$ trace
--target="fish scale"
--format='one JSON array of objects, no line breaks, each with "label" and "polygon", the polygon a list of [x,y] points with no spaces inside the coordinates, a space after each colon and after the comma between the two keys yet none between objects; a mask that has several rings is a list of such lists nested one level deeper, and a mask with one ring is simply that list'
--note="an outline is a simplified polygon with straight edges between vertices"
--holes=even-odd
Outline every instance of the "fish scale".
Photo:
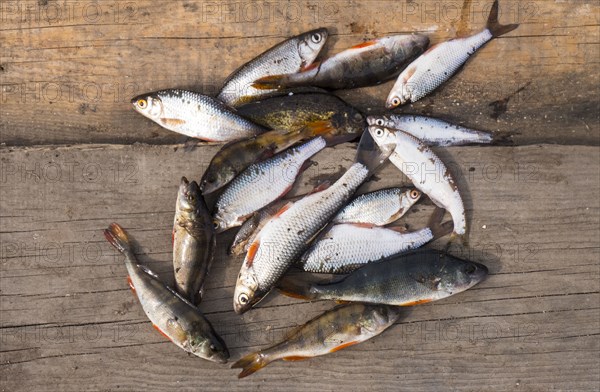
[{"label": "fish scale", "polygon": [[323,149],[327,145],[323,137],[317,137],[308,142],[279,154],[267,160],[251,165],[230,183],[220,196],[216,202],[214,218],[218,226],[217,231],[221,232],[233,227],[241,225],[247,217],[281,197],[291,189],[305,161]]},{"label": "fish scale", "polygon": [[[386,225],[402,217],[420,198],[420,192],[413,190],[404,190],[400,188],[390,188],[364,194],[357,197],[340,211],[332,221],[333,224],[348,223],[365,223],[380,226]],[[412,192],[419,194],[411,197]]]}]

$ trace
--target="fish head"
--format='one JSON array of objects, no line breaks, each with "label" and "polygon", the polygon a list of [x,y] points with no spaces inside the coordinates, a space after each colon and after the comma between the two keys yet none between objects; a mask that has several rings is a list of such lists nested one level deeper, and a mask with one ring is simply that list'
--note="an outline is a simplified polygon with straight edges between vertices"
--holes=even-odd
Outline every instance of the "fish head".
[{"label": "fish head", "polygon": [[423,53],[428,46],[430,41],[427,36],[420,34],[404,34],[400,35],[389,36],[379,40],[384,44],[388,53],[392,53],[399,62],[403,63]]},{"label": "fish head", "polygon": [[233,179],[237,174],[234,169],[230,166],[226,164],[220,164],[214,168],[210,168],[206,170],[200,182],[200,189],[203,194],[209,194],[214,192]]},{"label": "fish head", "polygon": [[197,356],[218,363],[226,363],[229,358],[229,352],[222,338],[215,333],[210,327],[203,323],[203,324],[198,323],[193,326],[191,331],[189,331],[185,349]]},{"label": "fish head", "polygon": [[135,110],[147,117],[151,119],[156,120],[163,116],[164,110],[163,104],[160,98],[157,93],[148,94],[140,95],[132,99],[131,102]]},{"label": "fish head", "polygon": [[219,234],[224,232],[228,230],[233,227],[234,227],[230,222],[229,217],[228,219],[227,213],[221,210],[217,210],[213,217],[213,224],[215,232],[215,233]]},{"label": "fish head", "polygon": [[411,94],[411,90],[409,85],[403,82],[398,88],[394,88],[391,92],[386,101],[386,109],[393,109],[410,101]]},{"label": "fish head", "polygon": [[324,28],[313,30],[302,35],[298,45],[298,53],[301,59],[303,68],[313,63],[322,49],[328,37],[328,31]]},{"label": "fish head", "polygon": [[252,268],[247,268],[247,263],[245,260],[237,280],[234,292],[233,306],[235,313],[242,314],[248,310],[263,297],[258,294],[258,284]]},{"label": "fish head", "polygon": [[177,198],[176,207],[177,211],[189,216],[193,217],[194,212],[197,211],[203,201],[198,184],[195,181],[189,182],[186,177],[182,177],[179,189]]},{"label": "fish head", "polygon": [[421,198],[422,194],[423,193],[418,190],[413,188],[406,191],[404,194],[409,202],[410,207],[411,206],[413,205]]},{"label": "fish head", "polygon": [[421,34],[413,34],[409,36],[407,44],[405,41],[404,47],[409,47],[411,52],[410,54],[412,58],[421,54],[426,50],[430,43],[430,40],[428,36]]},{"label": "fish head", "polygon": [[446,293],[450,295],[464,291],[483,281],[488,274],[488,268],[484,265],[479,263],[457,259],[448,255],[444,255],[445,258],[451,258],[452,262],[447,262],[443,265],[437,286],[438,290]]},{"label": "fish head", "polygon": [[367,118],[367,122],[369,126],[376,126],[393,129],[397,128],[394,122],[389,116],[382,115],[380,116],[368,116]]},{"label": "fish head", "polygon": [[395,133],[392,129],[375,125],[376,126],[369,126],[368,130],[374,142],[378,145],[381,150],[395,150],[397,141]]},{"label": "fish head", "polygon": [[400,307],[384,305],[363,305],[369,308],[369,311],[364,313],[364,315],[359,322],[362,330],[367,331],[372,334],[379,333],[386,329],[391,325],[398,320],[403,310]]}]

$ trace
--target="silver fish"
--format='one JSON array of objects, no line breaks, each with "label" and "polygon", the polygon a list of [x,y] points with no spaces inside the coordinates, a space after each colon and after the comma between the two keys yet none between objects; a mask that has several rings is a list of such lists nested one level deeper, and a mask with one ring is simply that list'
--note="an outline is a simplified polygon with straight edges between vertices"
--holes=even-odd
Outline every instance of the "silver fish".
[{"label": "silver fish", "polygon": [[365,132],[358,149],[357,160],[342,177],[327,189],[309,195],[291,205],[286,206],[266,224],[249,248],[238,277],[234,294],[234,310],[239,314],[243,313],[263,298],[292,264],[307,249],[311,239],[321,230],[350,198],[356,190],[383,161],[391,154],[392,150],[378,149],[369,134]]},{"label": "silver fish", "polygon": [[135,110],[167,129],[187,136],[211,142],[226,142],[255,136],[266,131],[266,129],[238,115],[235,110],[227,106],[214,98],[194,92],[182,90],[164,90],[138,96],[132,99],[132,104]]},{"label": "silver fish", "polygon": [[407,67],[399,76],[386,101],[386,107],[390,109],[409,102],[415,102],[432,92],[452,77],[478,49],[494,38],[505,34],[516,29],[519,24],[501,25],[498,20],[498,0],[495,0],[488,19],[486,28],[482,32],[466,38],[459,38],[438,44],[432,47]]},{"label": "silver fish", "polygon": [[369,116],[367,119],[368,124],[393,129],[401,130],[410,134],[421,140],[430,146],[459,146],[471,144],[488,144],[493,142],[494,138],[491,133],[483,132],[452,124],[442,120],[430,117],[414,115],[387,115],[383,116]]},{"label": "silver fish", "polygon": [[421,192],[415,189],[404,190],[400,188],[388,188],[364,194],[357,197],[341,210],[332,221],[333,224],[350,223],[360,223],[371,224],[377,226],[385,226],[401,218],[421,197]]},{"label": "silver fish", "polygon": [[264,161],[251,165],[230,183],[219,197],[215,205],[214,220],[215,227],[218,233],[243,224],[245,220],[255,212],[275,201],[291,190],[296,179],[302,170],[303,166],[308,159],[326,147],[326,141],[321,137],[317,137],[297,147],[292,148]]},{"label": "silver fish", "polygon": [[322,49],[328,37],[327,29],[321,28],[306,32],[286,40],[280,43],[258,56],[235,71],[227,78],[222,89],[217,98],[228,105],[236,106],[273,94],[277,90],[260,90],[251,86],[254,81],[265,76],[297,72],[312,64]]}]

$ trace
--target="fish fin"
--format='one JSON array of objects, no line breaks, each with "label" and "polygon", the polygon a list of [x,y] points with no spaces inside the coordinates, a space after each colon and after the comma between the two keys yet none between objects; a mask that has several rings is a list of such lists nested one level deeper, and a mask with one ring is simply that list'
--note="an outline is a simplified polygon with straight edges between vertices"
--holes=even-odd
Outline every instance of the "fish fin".
[{"label": "fish fin", "polygon": [[129,253],[133,253],[131,247],[131,243],[127,234],[122,227],[115,223],[110,223],[109,228],[104,230],[104,235],[107,241],[120,252],[124,254]]},{"label": "fish fin", "polygon": [[249,268],[252,266],[254,260],[260,246],[260,242],[259,240],[255,240],[249,247],[247,252],[246,259],[246,267]]},{"label": "fish fin", "polygon": [[353,46],[348,49],[359,49],[364,48],[375,45],[378,42],[375,40],[370,40],[372,41],[367,41]]},{"label": "fish fin", "polygon": [[458,240],[464,247],[468,247],[469,243],[467,234],[459,234],[453,231],[450,237],[450,239],[448,245],[449,245],[453,242]]},{"label": "fish fin", "polygon": [[339,351],[343,349],[357,344],[361,342],[359,341],[351,341],[339,345],[333,348],[329,351],[329,353],[333,353]]},{"label": "fish fin", "polygon": [[284,276],[277,285],[277,289],[284,295],[292,298],[304,300],[311,300],[310,288],[311,288],[310,284],[302,284],[307,282],[301,282],[288,276]]},{"label": "fish fin", "polygon": [[279,217],[280,216],[286,211],[293,205],[293,202],[288,202],[290,203],[285,204],[277,213],[273,215],[273,218]]},{"label": "fish fin", "polygon": [[163,331],[155,324],[152,324],[152,325],[154,328],[156,330],[162,335],[168,339],[168,340],[172,341],[172,339]]},{"label": "fish fin", "polygon": [[128,276],[127,279],[128,284],[133,293],[135,293],[135,291],[136,291],[131,278],[132,277]]},{"label": "fish fin", "polygon": [[408,232],[408,230],[405,226],[399,225],[395,226],[386,227],[390,230],[394,231],[398,233],[404,234]]},{"label": "fish fin", "polygon": [[253,88],[261,90],[279,89],[283,87],[285,83],[288,78],[288,75],[272,75],[270,76],[263,77],[255,81],[252,85]]},{"label": "fish fin", "polygon": [[189,152],[193,152],[195,149],[199,144],[199,139],[191,138],[189,138],[185,141],[184,146],[184,152],[188,153]]},{"label": "fish fin", "polygon": [[335,300],[335,303],[339,305],[344,305],[352,303],[349,301],[339,300]]},{"label": "fish fin", "polygon": [[163,125],[170,126],[176,126],[185,124],[186,122],[185,120],[172,118],[161,118],[160,120]]},{"label": "fish fin", "polygon": [[301,361],[306,360],[311,358],[312,357],[302,356],[286,356],[288,357],[283,357],[282,360],[287,361]]},{"label": "fish fin", "polygon": [[428,303],[434,301],[431,299],[421,299],[423,300],[418,300],[404,303],[401,305],[399,306],[414,306],[416,305]]},{"label": "fish fin", "polygon": [[[304,161],[301,167],[299,172],[302,173],[312,166],[316,165],[316,162],[311,160]],[[286,190],[280,197],[285,195],[286,194],[293,188],[294,184],[294,183],[290,185]]]},{"label": "fish fin", "polygon": [[256,352],[245,356],[236,362],[230,367],[233,369],[238,368],[242,370],[238,376],[238,378],[244,378],[252,374],[268,365],[271,361],[265,355],[260,352]]},{"label": "fish fin", "polygon": [[432,233],[434,239],[438,239],[445,236],[450,234],[453,232],[454,226],[452,221],[442,223],[443,218],[446,212],[446,210],[437,206],[429,219],[428,226]]},{"label": "fish fin", "polygon": [[370,223],[360,222],[349,222],[351,223],[346,223],[348,224],[357,227],[362,228],[366,228],[371,229],[377,226],[375,225]]},{"label": "fish fin", "polygon": [[493,37],[498,37],[508,33],[514,30],[519,27],[519,24],[500,25],[499,20],[499,7],[498,0],[495,0],[490,12],[487,22],[486,28],[490,31]]},{"label": "fish fin", "polygon": [[[423,54],[424,55],[431,52],[433,50],[441,44],[439,43],[434,45],[433,45],[428,48]],[[412,68],[408,69],[408,72],[412,74],[409,75],[412,76],[416,70],[416,67],[413,66]]]},{"label": "fish fin", "polygon": [[304,72],[309,71],[318,67],[322,64],[321,63],[317,61],[310,64],[302,67],[300,71],[300,72]]},{"label": "fish fin", "polygon": [[489,144],[504,146],[511,146],[515,144],[513,139],[514,135],[514,134],[507,132],[498,132],[500,133],[495,133],[492,135],[492,139]]},{"label": "fish fin", "polygon": [[302,131],[305,137],[311,137],[315,136],[326,135],[335,129],[331,121],[327,120],[322,120],[320,121],[314,121],[306,124]]},{"label": "fish fin", "polygon": [[361,134],[359,133],[349,133],[351,134],[333,135],[323,135],[323,136],[327,143],[327,147],[332,147],[341,144],[353,141],[354,140],[361,136]]},{"label": "fish fin", "polygon": [[359,143],[355,161],[362,164],[364,166],[372,173],[386,161],[393,152],[396,146],[395,144],[389,144],[380,148],[375,142],[369,132],[364,132]]},{"label": "fish fin", "polygon": [[323,191],[327,189],[331,186],[331,181],[327,180],[318,185],[310,191],[306,196]]}]

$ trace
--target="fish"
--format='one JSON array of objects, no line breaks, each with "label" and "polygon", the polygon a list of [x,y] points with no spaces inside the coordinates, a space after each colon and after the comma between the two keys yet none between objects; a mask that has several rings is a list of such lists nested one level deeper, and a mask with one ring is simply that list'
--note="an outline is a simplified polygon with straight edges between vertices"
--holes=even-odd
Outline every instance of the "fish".
[{"label": "fish", "polygon": [[472,144],[489,144],[494,142],[494,137],[491,133],[474,130],[447,122],[443,120],[430,117],[415,115],[387,115],[383,116],[369,116],[367,119],[368,124],[392,129],[401,130],[410,134],[424,142],[429,146],[460,146]]},{"label": "fish", "polygon": [[412,181],[415,187],[425,194],[439,207],[446,209],[452,216],[454,224],[453,238],[462,237],[463,241],[466,241],[467,224],[464,204],[456,182],[447,167],[431,149],[418,139],[405,132],[378,126],[369,126],[369,132],[377,144],[387,150],[394,147],[394,152],[389,156],[389,160]]},{"label": "fish", "polygon": [[297,264],[305,271],[314,273],[343,274],[349,273],[366,264],[384,259],[405,252],[419,248],[433,240],[439,238],[452,232],[452,223],[441,224],[445,210],[437,208],[431,216],[428,227],[408,233],[404,227],[385,228],[367,224],[344,223],[334,225],[312,243],[311,247],[302,256]]},{"label": "fish", "polygon": [[231,142],[222,147],[212,159],[200,182],[201,192],[205,195],[215,192],[228,184],[238,175],[252,164],[260,162],[273,156],[304,140],[319,136],[327,135],[332,129],[320,123],[311,123],[300,129],[290,131],[272,130],[251,138]]},{"label": "fish", "polygon": [[199,310],[198,308],[170,287],[161,282],[157,275],[145,266],[140,265],[132,249],[132,244],[128,235],[120,225],[113,223],[104,232],[106,240],[121,253],[125,256],[125,263],[129,276],[129,285],[138,298],[146,315],[156,329],[176,345],[185,351],[198,357],[217,363],[226,363],[229,358],[229,352],[223,340],[215,331],[212,325]]},{"label": "fish", "polygon": [[469,37],[453,39],[433,46],[409,65],[399,76],[388,96],[386,102],[386,108],[391,109],[410,102],[414,103],[431,93],[452,77],[475,53],[479,49],[492,39],[508,33],[518,28],[519,24],[501,25],[498,19],[498,0],[495,0],[490,12],[486,27],[482,32]]},{"label": "fish", "polygon": [[275,360],[296,361],[332,353],[368,340],[382,333],[400,319],[402,312],[401,308],[390,306],[366,304],[349,304],[336,307],[314,318],[291,333],[285,340],[267,348],[245,356],[233,364],[232,368],[242,369],[237,378],[244,378],[263,368]]},{"label": "fish", "polygon": [[384,226],[400,219],[421,197],[421,192],[415,189],[389,188],[364,194],[357,197],[341,210],[332,220],[332,224],[353,223],[358,223],[369,224],[377,226]]},{"label": "fish", "polygon": [[279,283],[278,288],[283,294],[299,299],[373,303],[398,306],[411,306],[439,300],[464,291],[483,281],[488,273],[487,267],[482,264],[457,258],[447,253],[430,249],[422,249],[377,262],[367,264],[338,281],[322,284],[300,282],[296,279],[286,277]]},{"label": "fish", "polygon": [[247,311],[265,297],[275,284],[308,247],[310,242],[347,202],[359,187],[385,160],[394,151],[377,147],[369,134],[364,132],[359,145],[355,162],[337,181],[327,188],[313,193],[291,204],[284,206],[272,219],[268,221],[249,247],[236,282],[233,301],[235,313],[241,314]]},{"label": "fish", "polygon": [[418,34],[398,35],[379,38],[356,45],[329,58],[320,63],[314,63],[300,72],[281,75],[272,75],[260,78],[252,86],[258,89],[288,88],[310,86],[323,88],[331,90],[348,89],[377,85],[398,76],[402,69],[423,52],[429,46],[429,37]]},{"label": "fish", "polygon": [[216,201],[213,219],[216,232],[220,233],[243,224],[245,220],[255,212],[287,194],[292,188],[297,177],[305,167],[307,160],[327,146],[325,140],[321,137],[317,137],[297,147],[292,148],[262,162],[251,165],[232,181],[224,190]]},{"label": "fish", "polygon": [[198,185],[195,181],[189,182],[186,177],[182,177],[177,198],[173,229],[173,262],[176,290],[191,302],[195,304],[201,300],[204,283],[214,259],[216,244],[216,238],[211,215],[202,196]]},{"label": "fish", "polygon": [[318,124],[329,129],[328,133],[324,135],[330,146],[354,140],[360,137],[367,125],[364,115],[358,110],[338,97],[328,93],[295,93],[289,95],[267,98],[238,107],[238,112],[245,117],[262,126],[273,129],[296,131],[305,127],[310,124]]},{"label": "fish", "polygon": [[260,98],[273,92],[255,89],[251,84],[256,80],[262,77],[276,74],[297,72],[312,64],[323,48],[328,38],[328,31],[324,28],[319,28],[301,34],[288,39],[267,50],[235,71],[225,80],[224,85],[217,97],[221,101],[231,106],[236,106]]},{"label": "fish", "polygon": [[236,113],[235,109],[229,107],[214,98],[191,91],[172,89],[139,95],[131,100],[134,110],[167,129],[187,136],[209,142],[227,142],[255,136],[266,131],[267,129],[248,120]]}]

